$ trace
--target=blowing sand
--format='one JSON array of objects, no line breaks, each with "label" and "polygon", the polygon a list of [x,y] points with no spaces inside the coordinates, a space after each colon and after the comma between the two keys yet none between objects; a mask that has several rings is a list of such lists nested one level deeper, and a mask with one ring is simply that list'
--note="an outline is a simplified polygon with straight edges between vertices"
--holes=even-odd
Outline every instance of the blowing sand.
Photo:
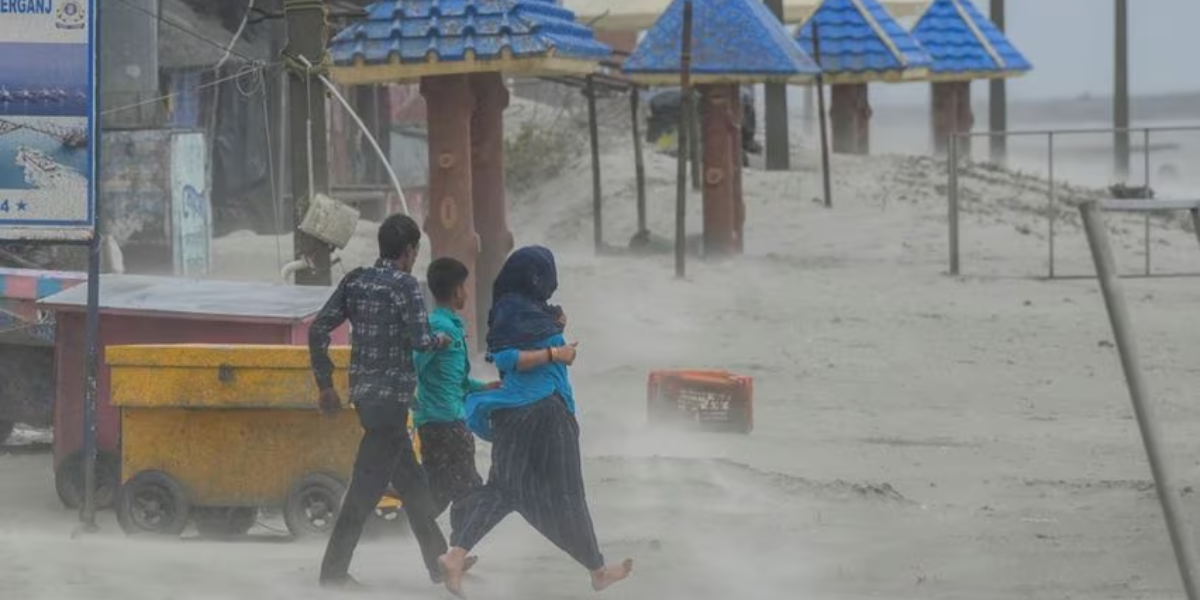
[{"label": "blowing sand", "polygon": [[[570,314],[570,336],[580,341],[580,358],[573,371],[581,406],[589,493],[602,547],[610,559],[635,558],[635,576],[603,596],[647,600],[793,600],[797,598],[1178,598],[1180,588],[1095,281],[1037,279],[1046,272],[1045,181],[982,168],[963,176],[963,278],[946,276],[945,170],[940,161],[896,156],[835,160],[833,211],[815,204],[821,185],[811,154],[803,153],[795,173],[748,171],[745,177],[748,211],[746,256],[720,263],[691,260],[686,281],[673,280],[671,257],[594,256],[591,247],[590,182],[585,159],[533,193],[513,197],[512,222],[519,243],[549,243],[560,256],[560,302]],[[315,585],[320,543],[227,543],[126,539],[105,512],[100,535],[72,538],[76,517],[57,505],[47,455],[0,455],[0,599],[296,599],[326,597]],[[1192,324],[1200,294],[1195,279],[1167,278],[1126,282],[1150,383],[1160,405],[1173,465],[1185,486],[1200,478],[1200,407],[1193,398],[1200,379],[1195,359],[1200,333]],[[645,386],[648,370],[671,367],[725,367],[755,377],[756,429],[750,436],[663,434],[645,427]],[[584,572],[513,516],[477,550],[483,559],[466,583],[473,599],[531,600],[593,597]],[[363,545],[352,571],[373,589],[361,597],[439,598],[444,593],[427,583],[412,539],[395,535]],[[631,157],[615,144],[604,156],[606,241],[622,246],[636,230]],[[234,233],[217,243],[219,277],[265,279],[278,273],[274,239]],[[1152,224],[1153,267],[1159,271],[1200,271],[1200,251],[1177,219]],[[651,230],[669,237],[674,196],[672,159],[648,153]],[[1058,224],[1058,274],[1092,272],[1076,211],[1067,206]],[[1142,221],[1113,219],[1114,245],[1125,273],[1142,269]],[[370,261],[374,231],[365,222],[343,261],[349,266]],[[1190,487],[1180,491],[1193,530],[1198,510]],[[691,231],[698,231],[698,198],[692,197]],[[1063,199],[1087,197],[1086,190],[1063,190]]]}]

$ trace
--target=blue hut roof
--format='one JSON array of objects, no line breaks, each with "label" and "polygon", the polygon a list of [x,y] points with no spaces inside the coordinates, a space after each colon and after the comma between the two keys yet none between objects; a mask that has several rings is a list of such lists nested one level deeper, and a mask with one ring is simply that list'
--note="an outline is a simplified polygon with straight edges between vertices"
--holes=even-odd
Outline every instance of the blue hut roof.
[{"label": "blue hut roof", "polygon": [[576,23],[574,13],[547,0],[386,0],[368,5],[366,18],[351,25],[334,37],[328,46],[334,65],[334,75],[343,83],[369,83],[444,74],[496,71],[533,73],[547,71],[592,71],[597,61],[611,56],[611,48],[595,39],[590,28]]},{"label": "blue hut roof", "polygon": [[802,49],[814,57],[813,36],[814,23],[820,26],[820,62],[827,81],[831,83],[859,83],[876,80],[895,80],[925,76],[932,61],[931,57],[877,0],[825,0],[800,29],[797,38]]},{"label": "blue hut roof", "polygon": [[[819,67],[791,38],[786,30],[760,0],[691,0],[693,7],[691,74],[696,83],[743,83],[788,80],[806,80],[819,73]],[[674,0],[646,34],[624,65],[624,72],[637,80],[655,83],[676,83],[681,69],[680,60],[684,0]]]},{"label": "blue hut roof", "polygon": [[934,0],[913,28],[913,35],[932,57],[931,80],[964,80],[1015,76],[1032,69],[1032,64],[1020,53],[994,24],[989,20],[968,0]]}]

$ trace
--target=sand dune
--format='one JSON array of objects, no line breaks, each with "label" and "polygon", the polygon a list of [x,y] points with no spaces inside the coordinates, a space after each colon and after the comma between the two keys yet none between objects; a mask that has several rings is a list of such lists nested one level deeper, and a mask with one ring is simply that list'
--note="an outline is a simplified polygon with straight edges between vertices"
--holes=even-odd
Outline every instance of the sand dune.
[{"label": "sand dune", "polygon": [[[963,174],[963,277],[946,277],[945,167],[942,161],[902,156],[835,157],[833,210],[812,202],[821,192],[815,157],[805,149],[793,173],[746,172],[747,255],[723,262],[691,261],[687,280],[673,280],[671,257],[595,256],[591,249],[590,181],[585,157],[534,191],[512,195],[512,225],[519,243],[548,243],[560,254],[563,303],[581,348],[575,374],[581,406],[589,492],[603,548],[610,558],[636,558],[635,578],[604,596],[633,599],[955,598],[1178,597],[1179,587],[1096,285],[1090,280],[1046,281],[1046,180],[977,166]],[[106,514],[103,534],[72,540],[73,516],[56,506],[46,456],[0,456],[0,597],[126,599],[314,598],[320,545],[126,540]],[[1193,279],[1154,279],[1127,282],[1146,365],[1168,434],[1171,459],[1189,486],[1200,477],[1196,351],[1200,338],[1192,322],[1200,291]],[[645,381],[648,370],[669,367],[724,367],[755,377],[757,428],[751,436],[665,434],[645,428]],[[483,559],[468,587],[476,598],[526,600],[592,597],[583,572],[514,516],[478,549]],[[412,540],[394,536],[364,546],[353,571],[377,588],[363,597],[441,597],[423,578]],[[605,240],[625,244],[636,228],[631,158],[614,136],[603,157]],[[278,275],[275,239],[236,233],[218,241],[216,263],[220,277],[268,279]],[[1089,274],[1090,260],[1071,202],[1097,196],[1097,190],[1063,187],[1058,247],[1059,274]],[[1155,269],[1200,271],[1200,248],[1180,220],[1151,223]],[[649,223],[656,235],[673,231],[674,161],[648,154]],[[1142,268],[1142,220],[1112,219],[1114,243],[1127,273]],[[371,261],[374,230],[365,222],[343,259],[347,267]],[[689,229],[698,232],[699,199],[692,196]],[[1189,488],[1184,504],[1191,524],[1199,516]]]}]

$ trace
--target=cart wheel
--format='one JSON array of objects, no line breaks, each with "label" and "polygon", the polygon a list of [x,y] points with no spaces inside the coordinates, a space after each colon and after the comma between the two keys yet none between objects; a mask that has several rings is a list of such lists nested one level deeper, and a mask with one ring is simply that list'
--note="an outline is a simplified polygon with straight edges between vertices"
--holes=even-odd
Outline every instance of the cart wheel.
[{"label": "cart wheel", "polygon": [[0,445],[7,441],[15,427],[14,421],[0,420]]},{"label": "cart wheel", "polygon": [[221,539],[240,536],[245,534],[257,523],[258,509],[249,507],[207,507],[194,509],[192,515],[198,533],[204,537]]},{"label": "cart wheel", "polygon": [[377,507],[367,521],[364,528],[363,539],[374,539],[406,536],[410,531],[409,522],[403,507],[391,508]]},{"label": "cart wheel", "polygon": [[313,473],[304,477],[289,491],[284,509],[284,519],[288,529],[294,537],[300,537],[320,535],[327,535],[331,532],[337,517],[346,488],[345,484],[335,478],[325,474]]},{"label": "cart wheel", "polygon": [[119,488],[116,509],[119,524],[127,534],[152,533],[173,536],[179,536],[186,527],[189,519],[190,503],[181,484],[171,476],[160,471],[141,471]]},{"label": "cart wheel", "polygon": [[[83,451],[79,450],[71,453],[61,461],[55,470],[55,483],[56,491],[63,505],[69,509],[79,509],[83,502]],[[95,470],[97,486],[95,497],[97,509],[107,509],[113,506],[119,484],[119,461],[114,453],[103,450],[97,450]]]}]

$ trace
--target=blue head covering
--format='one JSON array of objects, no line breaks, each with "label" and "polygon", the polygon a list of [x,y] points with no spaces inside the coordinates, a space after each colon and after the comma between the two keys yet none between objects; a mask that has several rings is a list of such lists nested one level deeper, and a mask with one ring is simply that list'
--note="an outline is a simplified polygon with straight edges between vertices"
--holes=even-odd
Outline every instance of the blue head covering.
[{"label": "blue head covering", "polygon": [[528,246],[519,249],[510,255],[497,276],[493,286],[493,303],[489,313],[487,343],[489,354],[508,349],[525,349],[546,338],[562,333],[563,329],[557,321],[562,309],[547,303],[558,287],[557,273],[554,257],[550,249],[540,246]]}]

